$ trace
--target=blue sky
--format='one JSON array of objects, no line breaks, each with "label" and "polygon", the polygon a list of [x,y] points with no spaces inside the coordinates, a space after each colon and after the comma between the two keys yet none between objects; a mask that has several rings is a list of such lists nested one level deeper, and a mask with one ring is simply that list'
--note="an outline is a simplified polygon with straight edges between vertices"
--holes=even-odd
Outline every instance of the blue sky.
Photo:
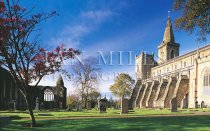
[{"label": "blue sky", "polygon": [[[25,2],[21,4],[29,8],[36,6],[34,12],[43,12],[47,13],[56,10],[60,15],[49,19],[40,25],[41,31],[40,43],[48,47],[53,47],[62,43],[69,47],[73,47],[86,52],[85,55],[89,55],[97,57],[97,51],[101,51],[105,54],[109,54],[109,51],[114,51],[113,60],[114,66],[105,65],[101,67],[103,72],[112,74],[115,72],[127,72],[132,75],[135,80],[135,67],[127,64],[121,66],[117,64],[119,57],[118,59],[117,51],[132,51],[132,62],[134,62],[135,58],[134,56],[139,54],[143,50],[148,52],[157,54],[157,46],[161,43],[168,15],[168,11],[171,11],[170,15],[172,21],[179,16],[179,12],[175,12],[172,10],[173,0],[101,0],[34,0],[27,3]],[[197,47],[206,45],[209,41],[202,43],[196,42],[196,34],[190,35],[183,31],[178,31],[174,29],[175,41],[181,44],[180,52],[183,54],[197,48]],[[109,86],[113,83],[113,79],[108,81],[100,81],[99,88],[103,94],[109,94]],[[43,85],[55,85],[55,81],[47,77],[40,83]],[[64,79],[65,81],[65,85],[68,89],[69,93],[75,89],[72,85],[72,83]],[[123,55],[123,63],[128,63],[127,60],[128,56],[125,52]]]}]

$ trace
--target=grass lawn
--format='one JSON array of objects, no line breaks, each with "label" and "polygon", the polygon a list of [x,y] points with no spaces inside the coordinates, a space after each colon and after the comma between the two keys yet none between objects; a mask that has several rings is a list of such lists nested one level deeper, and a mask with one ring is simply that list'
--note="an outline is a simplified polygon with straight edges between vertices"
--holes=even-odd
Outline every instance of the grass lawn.
[{"label": "grass lawn", "polygon": [[99,130],[149,130],[201,130],[210,130],[210,116],[190,116],[180,117],[176,116],[178,117],[156,117],[134,118],[92,118],[86,119],[64,120],[40,120],[36,121],[41,125],[41,127],[29,128],[21,126],[25,123],[29,122],[30,121],[22,120],[5,120],[3,121],[4,125],[2,127],[1,131],[8,130],[20,131],[27,130],[41,131],[44,130],[56,131],[71,130],[82,130],[86,131],[88,130],[92,131]]},{"label": "grass lawn", "polygon": [[[163,117],[165,116],[151,117],[145,117],[125,118],[99,118],[104,116],[110,117],[125,116],[142,116],[168,114],[168,115],[173,114],[184,114],[193,113],[194,111],[193,109],[189,110],[182,110],[178,112],[174,113],[170,113],[167,109],[161,110],[143,109],[139,109],[128,114],[120,115],[118,110],[108,110],[107,113],[100,114],[95,110],[85,110],[81,112],[71,112],[65,111],[53,112],[47,111],[35,112],[36,119],[38,124],[40,124],[40,127],[30,128],[22,126],[25,124],[30,123],[30,120],[21,118],[29,118],[27,112],[18,112],[0,111],[0,131],[9,130],[38,130],[36,131],[45,130],[59,131],[68,130],[85,130],[85,131],[89,130],[93,131],[98,130],[210,130],[210,116],[171,116]],[[70,119],[68,120],[64,118],[79,117],[83,117],[81,116],[98,117],[98,118],[92,118],[74,119]],[[205,111],[209,113],[210,109],[206,109],[200,110],[198,111]]]}]

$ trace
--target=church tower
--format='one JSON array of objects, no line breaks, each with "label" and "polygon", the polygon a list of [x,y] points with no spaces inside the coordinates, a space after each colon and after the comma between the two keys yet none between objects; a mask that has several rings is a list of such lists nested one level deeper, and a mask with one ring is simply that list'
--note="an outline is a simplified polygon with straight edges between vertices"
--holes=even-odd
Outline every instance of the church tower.
[{"label": "church tower", "polygon": [[66,87],[64,86],[64,82],[62,77],[60,74],[56,83],[56,104],[57,108],[65,108],[66,104]]},{"label": "church tower", "polygon": [[175,40],[174,36],[171,22],[170,17],[169,15],[168,18],[164,34],[162,43],[158,46],[158,64],[160,64],[166,62],[166,61],[174,58],[175,57],[179,56],[179,50],[180,44],[176,43],[175,44]]}]

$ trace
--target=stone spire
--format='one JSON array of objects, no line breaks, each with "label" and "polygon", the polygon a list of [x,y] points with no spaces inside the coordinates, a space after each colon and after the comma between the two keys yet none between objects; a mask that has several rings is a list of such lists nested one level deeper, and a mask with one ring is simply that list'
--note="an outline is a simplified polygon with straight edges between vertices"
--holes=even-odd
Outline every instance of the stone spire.
[{"label": "stone spire", "polygon": [[60,73],[56,84],[62,86],[64,86],[64,82],[62,77]]},{"label": "stone spire", "polygon": [[172,24],[170,19],[170,15],[168,15],[168,18],[164,34],[163,39],[163,40],[159,46],[158,47],[158,63],[161,64],[169,60],[174,58],[175,57],[179,56],[179,50],[180,44],[176,43],[175,42],[174,34],[173,33]]},{"label": "stone spire", "polygon": [[175,43],[175,41],[173,31],[171,22],[170,17],[169,15],[168,18],[165,30],[163,40],[163,44],[171,43],[171,44]]}]

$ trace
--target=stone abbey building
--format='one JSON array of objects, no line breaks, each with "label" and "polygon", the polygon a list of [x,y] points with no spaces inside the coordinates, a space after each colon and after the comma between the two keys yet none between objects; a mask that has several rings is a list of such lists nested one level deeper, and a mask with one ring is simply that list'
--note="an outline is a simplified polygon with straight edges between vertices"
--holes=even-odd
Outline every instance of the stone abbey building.
[{"label": "stone abbey building", "polygon": [[[61,75],[60,75],[57,81],[56,86],[39,86],[36,88],[31,86],[31,96],[33,99],[34,107],[35,109],[36,104],[39,104],[39,108],[40,107],[43,109],[63,108],[66,108],[66,87],[64,87],[64,83],[62,78]],[[5,69],[0,67],[0,110],[14,109],[14,103],[15,101],[16,109],[23,110],[27,109],[26,108],[26,105],[25,100],[23,96],[20,91],[16,88],[12,77],[9,72]]]},{"label": "stone abbey building", "polygon": [[136,71],[137,82],[130,99],[130,106],[133,108],[170,108],[172,99],[176,98],[177,106],[180,108],[193,108],[201,106],[204,107],[210,107],[210,43],[204,47],[199,48],[186,54],[179,56],[179,52],[180,44],[176,43],[174,36],[171,22],[168,16],[167,24],[166,26],[162,43],[158,47],[158,63],[154,59],[154,54],[150,55],[143,52],[138,56],[136,56],[136,64],[137,62]]}]

